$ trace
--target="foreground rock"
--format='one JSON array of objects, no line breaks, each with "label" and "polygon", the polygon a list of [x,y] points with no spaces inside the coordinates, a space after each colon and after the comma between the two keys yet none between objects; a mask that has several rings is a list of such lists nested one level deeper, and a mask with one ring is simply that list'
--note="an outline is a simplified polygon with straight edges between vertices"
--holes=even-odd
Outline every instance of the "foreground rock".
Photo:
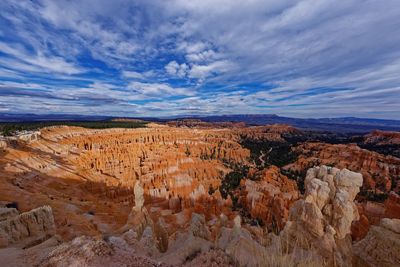
[{"label": "foreground rock", "polygon": [[[155,208],[146,203],[145,208],[145,192],[142,182],[137,180],[134,186],[134,205],[124,226],[117,231],[104,235],[82,236],[63,242],[56,236],[52,209],[47,206],[21,214],[14,208],[0,209],[0,239],[7,248],[0,250],[0,256],[3,266],[160,266],[322,266],[398,266],[400,262],[397,252],[400,248],[400,221],[396,219],[382,219],[380,226],[372,226],[366,237],[353,246],[350,235],[352,222],[359,219],[358,212],[354,200],[363,182],[361,174],[342,169],[320,166],[308,170],[304,183],[305,187],[305,196],[292,204],[286,224],[279,235],[268,231],[268,227],[252,226],[242,221],[240,215],[220,213],[218,217],[205,213],[197,213],[194,208],[182,210],[179,214],[186,219],[179,226],[173,225],[178,215],[154,216],[147,211]],[[277,179],[268,180],[268,184],[282,184],[281,176],[270,176]],[[163,201],[165,207],[169,206],[169,202]]]},{"label": "foreground rock", "polygon": [[351,243],[350,233],[352,220],[359,220],[357,209],[353,201],[363,183],[362,174],[352,172],[346,169],[341,170],[324,166],[312,168],[308,170],[305,180],[305,198],[294,203],[290,211],[289,220],[280,236],[290,249],[296,246],[300,247],[306,250],[316,251],[329,265],[340,266],[349,266],[352,260]]},{"label": "foreground rock", "polygon": [[380,226],[371,226],[371,227],[366,237],[362,240],[354,245],[354,266],[392,266],[400,266],[400,219],[388,219],[386,218],[381,220]]},{"label": "foreground rock", "polygon": [[18,215],[18,212],[14,209],[8,209],[8,211],[3,208],[2,211],[3,216],[7,213],[6,220],[0,221],[0,247],[6,247],[12,245],[17,245],[27,247],[40,243],[52,237],[55,233],[55,225],[51,207],[47,206],[44,206]]},{"label": "foreground rock", "polygon": [[193,259],[200,253],[207,253],[213,246],[212,242],[208,240],[210,237],[210,233],[205,222],[204,215],[194,213],[192,214],[191,223],[188,232],[178,232],[175,237],[172,237],[170,241],[171,245],[169,247],[167,252],[161,257],[161,261],[174,265],[179,265],[186,264]]},{"label": "foreground rock", "polygon": [[0,207],[0,221],[4,221],[11,218],[15,217],[19,214],[18,210],[14,208]]},{"label": "foreground rock", "polygon": [[53,250],[43,259],[37,265],[46,267],[54,266],[60,267],[77,266],[116,266],[138,267],[159,266],[169,266],[158,262],[146,257],[137,255],[135,252],[123,239],[115,237],[111,237],[108,241],[100,240],[90,237],[83,236],[74,239],[71,242],[65,243],[57,247]]},{"label": "foreground rock", "polygon": [[222,249],[230,256],[241,266],[259,266],[263,262],[267,255],[266,249],[254,240],[252,238],[250,232],[245,229],[241,229],[241,221],[239,216],[237,216],[234,221],[235,223],[233,229],[226,228],[222,228],[220,236],[217,243],[218,248]]}]

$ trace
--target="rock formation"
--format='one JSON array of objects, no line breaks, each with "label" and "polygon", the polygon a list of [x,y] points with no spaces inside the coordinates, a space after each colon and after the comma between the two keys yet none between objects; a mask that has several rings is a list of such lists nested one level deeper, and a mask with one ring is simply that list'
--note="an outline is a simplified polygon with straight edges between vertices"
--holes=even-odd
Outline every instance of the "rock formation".
[{"label": "rock formation", "polygon": [[135,204],[134,209],[138,211],[142,210],[144,203],[144,191],[138,180],[135,184],[134,188]]},{"label": "rock formation", "polygon": [[55,234],[55,227],[53,215],[51,207],[47,206],[44,206],[18,215],[18,213],[14,210],[7,212],[9,216],[4,220],[0,221],[0,247],[6,247],[10,245],[17,244],[23,246],[31,246],[29,245],[42,242]]},{"label": "rock formation", "polygon": [[378,145],[392,145],[390,144],[400,145],[400,134],[399,132],[385,131],[376,130],[364,136],[364,143],[368,143]]},{"label": "rock formation", "polygon": [[236,263],[240,266],[260,266],[263,262],[267,255],[266,249],[253,239],[249,231],[245,229],[241,228],[241,221],[239,215],[235,219],[233,228],[228,228],[222,227],[220,235],[217,242],[217,247],[225,251],[229,256],[233,258]]},{"label": "rock formation", "polygon": [[[8,247],[0,251],[0,257],[15,249],[23,259],[34,259],[37,265],[50,266],[60,264],[63,257],[70,257],[66,265],[85,263],[92,267],[102,263],[122,265],[124,261],[155,264],[149,257],[168,264],[189,266],[201,262],[219,262],[211,258],[221,257],[221,264],[245,266],[258,266],[264,264],[287,266],[321,264],[344,266],[350,264],[352,259],[351,235],[356,242],[366,237],[376,239],[373,230],[383,217],[395,218],[400,216],[398,210],[400,199],[395,192],[400,170],[400,159],[362,149],[354,145],[335,145],[320,143],[301,143],[294,148],[295,161],[283,169],[297,171],[295,175],[276,166],[254,162],[253,150],[246,149],[242,138],[265,142],[266,149],[271,142],[284,143],[288,136],[295,137],[303,133],[289,126],[278,125],[254,127],[235,125],[216,127],[187,122],[177,128],[152,124],[144,129],[111,129],[99,130],[60,126],[41,129],[41,138],[32,142],[21,142],[2,148],[0,160],[0,201],[8,202],[7,208],[0,208],[0,244]],[[363,181],[361,174],[364,178],[363,188],[389,197],[380,203],[359,197],[360,203],[353,203]],[[237,173],[226,199],[222,198],[225,192],[219,190],[231,173]],[[310,169],[304,181],[304,197],[297,187],[303,190],[302,175],[310,166],[327,164],[352,170],[331,168],[324,166]],[[34,215],[19,214],[18,210],[26,211],[41,205],[48,205],[52,207],[32,211]]]},{"label": "rock formation", "polygon": [[132,209],[130,213],[126,224],[121,231],[126,231],[131,229],[135,232],[138,239],[141,238],[144,231],[148,226],[153,227],[153,223],[147,210],[144,206],[144,191],[139,181],[137,181],[134,187],[135,205]]},{"label": "rock formation", "polygon": [[19,213],[17,209],[13,208],[0,207],[0,222],[5,220],[10,219],[17,216]]},{"label": "rock formation", "polygon": [[185,263],[190,259],[192,259],[199,253],[204,253],[209,252],[213,245],[209,240],[206,240],[210,238],[210,233],[205,223],[204,215],[201,215],[193,213],[192,215],[191,222],[188,232],[179,232],[173,237],[171,239],[169,243],[171,244],[165,254],[161,258],[162,261],[168,263],[172,265],[181,265]]},{"label": "rock formation", "polygon": [[[217,192],[210,198],[208,192],[209,188],[218,189],[222,177],[230,171],[230,166],[245,163],[250,153],[238,143],[238,135],[230,129],[187,129],[156,126],[142,129],[115,129],[95,130],[76,127],[57,126],[41,129],[41,138],[37,141],[21,145],[6,147],[6,157],[0,157],[0,168],[5,171],[0,172],[0,194],[4,200],[15,201],[15,194],[24,196],[18,200],[26,211],[38,205],[51,204],[57,217],[56,223],[59,233],[64,237],[70,239],[82,234],[93,235],[119,229],[126,224],[130,209],[135,203],[135,183],[139,181],[145,197],[152,201],[152,210],[147,210],[150,216],[158,217],[179,212],[186,209],[204,212],[210,206],[218,216],[226,204]],[[166,200],[170,208],[165,207]]]},{"label": "rock formation", "polygon": [[353,222],[352,229],[352,234],[353,240],[358,241],[364,238],[367,234],[371,225],[379,225],[382,218],[400,218],[400,196],[394,192],[392,190],[384,203],[377,203],[372,201],[368,201],[361,203],[357,204],[360,215],[360,221]]},{"label": "rock formation", "polygon": [[274,125],[260,126],[256,126],[245,128],[240,130],[241,136],[246,139],[257,140],[265,140],[279,142],[283,142],[285,141],[284,137],[288,135],[292,136],[301,135],[303,132],[296,128],[289,125],[283,124],[272,124]]},{"label": "rock formation", "polygon": [[353,266],[382,266],[386,267],[393,266],[400,266],[400,219],[391,219],[383,218],[379,226],[371,226],[370,230],[365,238],[354,245],[354,259]]},{"label": "rock formation", "polygon": [[204,215],[196,214],[197,213],[192,213],[192,217],[190,226],[189,230],[193,235],[194,236],[202,238],[206,240],[210,240],[211,238],[211,234],[209,230],[205,224],[205,219]]},{"label": "rock formation", "polygon": [[290,211],[289,220],[280,236],[290,246],[296,245],[304,249],[317,251],[326,261],[337,266],[348,266],[351,262],[351,239],[349,235],[351,231],[351,224],[353,220],[358,220],[358,211],[353,201],[358,193],[363,181],[361,174],[352,172],[346,169],[340,169],[322,166],[313,168],[308,170],[305,180],[305,188],[306,186],[305,198],[295,202]]},{"label": "rock formation", "polygon": [[400,175],[400,159],[392,156],[387,156],[361,148],[354,144],[339,144],[335,145],[322,143],[308,142],[296,147],[294,151],[300,155],[294,164],[285,165],[285,169],[301,173],[313,166],[320,165],[327,165],[334,166],[338,168],[345,168],[362,174],[364,179],[363,188],[366,190],[389,193],[393,188],[397,188],[398,178]]},{"label": "rock formation", "polygon": [[394,192],[390,192],[389,196],[384,203],[385,210],[384,213],[384,217],[391,218],[400,218],[400,196]]},{"label": "rock formation", "polygon": [[2,151],[6,149],[7,147],[7,143],[0,135],[0,151]]},{"label": "rock formation", "polygon": [[242,191],[240,194],[239,202],[243,204],[250,213],[251,217],[259,220],[266,225],[269,229],[282,230],[288,217],[290,205],[297,200],[299,195],[296,183],[294,180],[289,180],[286,176],[282,175],[276,166],[272,166],[253,175],[260,177],[255,180],[245,179],[247,180],[242,180]]},{"label": "rock formation", "polygon": [[373,132],[362,137],[362,141],[357,143],[362,147],[386,155],[390,155],[395,157],[400,158],[400,132],[377,131],[373,131]]},{"label": "rock formation", "polygon": [[117,237],[110,237],[107,241],[85,236],[75,238],[74,240],[53,248],[50,252],[38,261],[36,258],[37,266],[43,266],[47,267],[54,266],[60,267],[75,266],[107,266],[114,267],[121,266],[142,267],[161,266],[159,267],[169,266],[165,264],[156,262],[148,257],[136,254],[134,250],[122,239]]}]

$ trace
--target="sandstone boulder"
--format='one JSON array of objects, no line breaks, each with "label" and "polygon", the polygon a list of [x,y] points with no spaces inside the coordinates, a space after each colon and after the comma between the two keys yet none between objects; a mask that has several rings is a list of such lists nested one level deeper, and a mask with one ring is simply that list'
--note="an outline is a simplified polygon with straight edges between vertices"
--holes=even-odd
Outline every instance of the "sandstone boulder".
[{"label": "sandstone boulder", "polygon": [[52,210],[50,206],[42,206],[44,207],[37,208],[0,222],[0,245],[3,247],[14,244],[17,244],[23,246],[29,246],[30,244],[34,244],[39,243],[47,239],[55,234],[55,225]]},{"label": "sandstone boulder", "polygon": [[282,240],[286,240],[285,242],[289,249],[297,246],[307,250],[312,250],[316,251],[329,263],[338,266],[348,266],[351,262],[352,253],[351,250],[351,240],[350,235],[352,222],[359,219],[357,208],[353,202],[362,184],[362,175],[345,169],[340,170],[336,168],[323,166],[313,168],[308,170],[305,181],[305,198],[294,203],[290,210],[289,220],[284,229],[280,235]]}]

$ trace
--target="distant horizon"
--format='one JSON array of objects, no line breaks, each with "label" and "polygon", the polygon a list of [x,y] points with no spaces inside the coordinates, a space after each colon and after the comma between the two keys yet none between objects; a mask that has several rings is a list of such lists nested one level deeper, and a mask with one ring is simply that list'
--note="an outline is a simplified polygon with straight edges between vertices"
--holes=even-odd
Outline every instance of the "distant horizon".
[{"label": "distant horizon", "polygon": [[282,1],[270,0],[235,1],[225,0],[162,1],[124,0],[70,0],[43,0],[21,1],[5,0],[0,3],[0,113],[34,113],[47,114],[62,113],[122,117],[128,114],[133,117],[160,117],[200,116],[224,114],[279,114],[286,117],[307,118],[336,118],[349,117],[400,120],[400,1],[382,1],[286,0]]},{"label": "distant horizon", "polygon": [[83,114],[65,113],[39,114],[41,113],[10,113],[0,112],[0,121],[3,116],[7,115],[14,116],[29,116],[46,117],[57,116],[84,117],[91,118],[89,117],[97,118],[95,117],[114,118],[141,119],[141,118],[146,119],[146,118],[153,119],[170,119],[197,118],[216,117],[239,116],[276,116],[280,118],[302,119],[307,120],[312,120],[335,119],[351,119],[374,120],[391,121],[395,121],[400,123],[400,119],[388,119],[368,117],[342,116],[344,117],[303,117],[287,116],[278,114],[274,114],[266,113],[265,114],[259,113],[255,114],[251,113],[223,114],[188,114],[165,116],[141,116],[137,115],[133,116],[120,116],[104,115],[100,114],[96,115],[92,114],[87,115]]}]

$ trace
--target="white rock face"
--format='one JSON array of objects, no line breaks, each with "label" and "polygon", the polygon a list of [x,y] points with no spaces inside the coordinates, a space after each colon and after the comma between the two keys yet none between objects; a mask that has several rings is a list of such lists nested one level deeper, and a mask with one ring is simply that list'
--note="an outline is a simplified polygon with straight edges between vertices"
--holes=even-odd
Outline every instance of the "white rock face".
[{"label": "white rock face", "polygon": [[43,241],[47,239],[55,234],[55,225],[52,210],[50,206],[44,206],[21,214],[11,218],[9,217],[5,220],[0,222],[0,247],[6,247],[12,244],[18,244],[22,246],[28,245],[35,242],[39,241]]},{"label": "white rock face", "polygon": [[120,230],[120,232],[124,233],[130,230],[134,231],[137,238],[140,239],[143,233],[147,226],[153,227],[153,223],[147,210],[144,206],[144,191],[139,181],[137,181],[134,187],[135,205],[132,209],[129,215],[126,223]]},{"label": "white rock face", "polygon": [[241,227],[241,219],[240,215],[237,215],[234,219],[234,227],[240,229]]},{"label": "white rock face", "polygon": [[351,247],[351,241],[347,238],[351,231],[351,224],[353,220],[358,220],[359,217],[357,209],[353,201],[358,193],[363,181],[362,175],[345,169],[341,170],[325,166],[308,169],[305,181],[305,199],[295,202],[290,210],[289,221],[281,234],[282,239],[288,238],[293,243],[299,245],[305,249],[312,247],[318,250],[323,257],[339,266],[344,266],[351,262],[351,252],[344,248]]},{"label": "white rock face", "polygon": [[141,185],[139,180],[135,184],[134,189],[135,203],[135,207],[133,207],[137,210],[141,210],[144,204],[144,190]]}]

